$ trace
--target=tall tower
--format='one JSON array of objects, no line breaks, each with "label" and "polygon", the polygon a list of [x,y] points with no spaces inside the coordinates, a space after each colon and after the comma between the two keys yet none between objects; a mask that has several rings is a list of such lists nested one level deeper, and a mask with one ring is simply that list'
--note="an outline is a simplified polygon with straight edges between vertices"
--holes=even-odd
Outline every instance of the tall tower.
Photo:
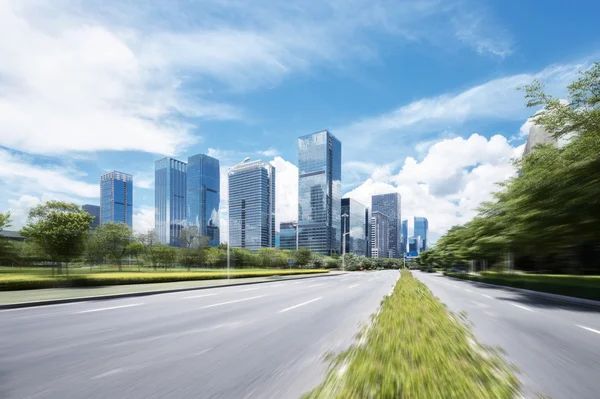
[{"label": "tall tower", "polygon": [[209,237],[209,246],[218,246],[220,242],[220,225],[219,216],[220,194],[220,166],[218,160],[205,154],[198,154],[188,158],[187,171],[187,225],[197,227],[200,235]]},{"label": "tall tower", "polygon": [[186,163],[172,158],[163,158],[155,162],[155,226],[159,240],[163,244],[174,246],[179,246],[179,237],[181,230],[185,227],[186,219],[187,172],[187,167]]},{"label": "tall tower", "polygon": [[300,137],[298,141],[298,165],[299,171],[298,188],[299,247],[326,255],[340,252],[341,244],[341,142],[328,131],[323,131]]},{"label": "tall tower", "polygon": [[388,217],[389,235],[389,240],[388,247],[393,257],[398,258],[402,256],[401,247],[400,221],[401,219],[401,197],[399,193],[391,193],[387,194],[384,194],[372,196],[372,212],[380,212],[384,214]]},{"label": "tall tower", "polygon": [[112,171],[101,175],[100,182],[100,226],[110,222],[127,224],[132,229],[133,201],[133,180],[132,175],[116,171]]}]

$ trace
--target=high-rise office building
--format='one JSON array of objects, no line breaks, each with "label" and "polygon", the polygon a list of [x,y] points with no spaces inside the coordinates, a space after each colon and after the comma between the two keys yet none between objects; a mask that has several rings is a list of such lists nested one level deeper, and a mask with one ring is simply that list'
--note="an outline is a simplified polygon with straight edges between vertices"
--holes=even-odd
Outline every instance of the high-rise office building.
[{"label": "high-rise office building", "polygon": [[280,222],[280,248],[283,250],[296,250],[296,222]]},{"label": "high-rise office building", "polygon": [[124,223],[132,229],[133,201],[133,179],[132,175],[116,171],[112,171],[101,175],[100,184],[100,196],[101,200],[100,205],[100,226],[110,222],[119,223]]},{"label": "high-rise office building", "polygon": [[424,217],[420,217],[414,216],[414,235],[421,237],[421,245],[418,251],[423,251],[427,249],[428,224],[428,219]]},{"label": "high-rise office building", "polygon": [[159,240],[162,244],[174,246],[179,246],[179,238],[181,230],[185,227],[186,219],[187,171],[187,167],[186,163],[172,158],[163,158],[155,162],[155,227]]},{"label": "high-rise office building", "polygon": [[371,223],[370,210],[367,206],[365,209],[365,237],[366,251],[365,256],[370,258],[371,256]]},{"label": "high-rise office building", "polygon": [[403,220],[401,225],[402,243],[402,252],[404,255],[407,251],[408,237],[408,220]]},{"label": "high-rise office building", "polygon": [[220,226],[219,216],[220,194],[220,166],[218,160],[205,154],[198,154],[188,158],[187,169],[187,225],[197,227],[201,236],[209,236],[209,246],[218,246],[220,243]]},{"label": "high-rise office building", "polygon": [[421,252],[420,248],[422,247],[422,243],[421,238],[420,236],[412,236],[408,238],[408,252],[412,254],[417,254]]},{"label": "high-rise office building", "polygon": [[389,218],[384,214],[375,210],[371,216],[371,258],[385,258],[389,257],[389,236],[388,238],[389,230]]},{"label": "high-rise office building", "polygon": [[275,247],[275,168],[267,162],[259,160],[238,165],[229,170],[229,244],[233,247],[246,248],[252,251],[265,247]]},{"label": "high-rise office building", "polygon": [[376,195],[372,196],[372,206],[371,208],[372,212],[380,212],[386,215],[389,221],[389,239],[388,248],[391,252],[393,257],[402,257],[401,248],[401,236],[400,232],[401,208],[401,197],[399,193],[389,193],[387,194]]},{"label": "high-rise office building", "polygon": [[91,224],[91,229],[93,230],[97,228],[99,226],[100,222],[100,206],[96,205],[95,205],[86,204],[82,206],[82,209],[90,214],[94,219]]},{"label": "high-rise office building", "polygon": [[345,243],[346,248],[341,252],[346,253],[352,253],[359,256],[366,256],[366,230],[365,217],[366,207],[359,202],[349,198],[342,198],[341,203],[341,217],[342,215],[341,226],[342,234],[345,234],[345,241],[342,237],[342,243]]},{"label": "high-rise office building", "polygon": [[299,171],[298,186],[299,247],[326,255],[339,252],[341,248],[341,150],[341,142],[328,131],[323,131],[300,137],[298,141],[298,167]]}]

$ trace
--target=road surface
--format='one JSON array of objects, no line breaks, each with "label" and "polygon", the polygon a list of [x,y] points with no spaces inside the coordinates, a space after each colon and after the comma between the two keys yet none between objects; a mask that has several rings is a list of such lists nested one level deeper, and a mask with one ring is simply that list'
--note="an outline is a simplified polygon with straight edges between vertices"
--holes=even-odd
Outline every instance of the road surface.
[{"label": "road surface", "polygon": [[99,301],[0,311],[0,398],[58,398],[62,399],[77,398],[294,398],[311,389],[322,379],[326,365],[321,359],[328,350],[339,351],[348,347],[362,322],[366,322],[399,277],[398,271],[382,271],[242,286],[217,288],[132,298]]},{"label": "road surface", "polygon": [[423,281],[439,299],[455,312],[467,311],[468,321],[474,322],[474,332],[479,342],[490,345],[500,345],[507,353],[508,359],[521,370],[520,377],[524,387],[524,393],[527,398],[537,398],[537,394],[547,395],[553,399],[600,399],[600,310],[548,299],[542,297],[499,288],[490,287],[474,282],[448,278],[439,273],[431,274],[417,271],[412,274]]}]

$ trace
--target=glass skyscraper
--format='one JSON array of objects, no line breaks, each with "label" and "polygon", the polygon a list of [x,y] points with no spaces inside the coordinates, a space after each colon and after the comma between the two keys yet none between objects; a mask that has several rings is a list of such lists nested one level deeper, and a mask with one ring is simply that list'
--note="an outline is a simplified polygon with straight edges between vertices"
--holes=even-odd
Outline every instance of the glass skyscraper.
[{"label": "glass skyscraper", "polygon": [[[342,218],[340,227],[343,234],[350,233],[346,235],[344,253],[352,253],[361,256],[366,256],[367,252],[366,247],[366,237],[367,231],[365,222],[366,208],[364,205],[359,202],[349,198],[342,198],[341,203],[341,212]],[[349,215],[345,219],[343,215]],[[342,237],[342,244],[344,241]]]},{"label": "glass skyscraper", "polygon": [[299,170],[298,191],[299,246],[326,255],[340,252],[341,246],[341,144],[329,131],[325,130],[316,133],[300,137],[298,141],[298,166]]},{"label": "glass skyscraper", "polygon": [[427,249],[428,222],[428,219],[424,217],[420,217],[414,216],[414,236],[421,236],[421,246],[418,251],[423,251]]},{"label": "glass skyscraper", "polygon": [[402,223],[402,239],[401,237],[402,243],[402,252],[405,253],[407,252],[408,236],[408,220],[403,220]]},{"label": "glass skyscraper", "polygon": [[372,258],[389,258],[389,236],[388,238],[389,230],[389,218],[384,214],[374,210],[371,217],[371,254]]},{"label": "glass skyscraper", "polygon": [[209,236],[209,246],[218,246],[220,242],[219,206],[220,204],[220,166],[218,160],[205,154],[198,154],[188,158],[187,171],[187,222],[189,226],[196,226],[201,236]]},{"label": "glass skyscraper", "polygon": [[179,246],[179,237],[181,230],[185,227],[186,217],[187,172],[187,167],[186,163],[172,158],[163,158],[155,162],[155,226],[159,241],[163,244],[174,246]]},{"label": "glass skyscraper", "polygon": [[372,196],[372,212],[380,212],[386,215],[389,221],[389,241],[388,248],[391,252],[393,257],[397,258],[402,256],[401,247],[400,221],[401,219],[401,198],[399,193],[390,193]]},{"label": "glass skyscraper", "polygon": [[110,222],[127,224],[132,229],[133,199],[133,180],[132,175],[116,171],[112,171],[101,175],[100,184],[100,196],[101,200],[100,205],[100,226]]},{"label": "glass skyscraper", "polygon": [[280,248],[283,250],[296,250],[296,230],[294,222],[280,222]]},{"label": "glass skyscraper", "polygon": [[231,169],[228,174],[229,190],[229,243],[231,247],[246,248],[252,251],[256,251],[262,247],[275,247],[275,168],[267,162],[259,160],[240,164]]},{"label": "glass skyscraper", "polygon": [[100,206],[96,205],[95,205],[86,204],[82,206],[82,209],[90,214],[94,219],[92,223],[91,224],[91,230],[95,229],[99,226],[100,222]]}]

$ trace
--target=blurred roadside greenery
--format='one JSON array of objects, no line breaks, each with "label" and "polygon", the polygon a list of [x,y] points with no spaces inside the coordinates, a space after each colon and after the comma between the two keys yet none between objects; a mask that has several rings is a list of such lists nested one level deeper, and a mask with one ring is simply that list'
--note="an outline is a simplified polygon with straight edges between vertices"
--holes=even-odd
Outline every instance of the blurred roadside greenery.
[{"label": "blurred roadside greenery", "polygon": [[450,314],[446,308],[429,290],[424,284],[413,278],[410,271],[403,269],[402,274],[391,295],[383,299],[380,311],[372,317],[372,325],[359,336],[359,342],[341,354],[329,356],[331,364],[324,382],[303,397],[307,399],[360,399],[369,398],[386,399],[409,398],[479,398],[516,398],[519,390],[518,381],[512,370],[498,353],[476,343],[468,325]]},{"label": "blurred roadside greenery", "polygon": [[568,87],[567,100],[555,98],[545,93],[543,83],[535,81],[524,88],[527,106],[541,108],[532,118],[533,122],[567,144],[560,146],[537,146],[534,151],[514,161],[519,175],[499,184],[499,189],[494,195],[492,201],[482,203],[475,218],[464,225],[452,227],[431,249],[420,254],[418,262],[422,265],[433,265],[445,267],[474,265],[476,270],[503,269],[512,264],[515,269],[543,273],[600,274],[600,141],[600,63],[595,63]]}]

